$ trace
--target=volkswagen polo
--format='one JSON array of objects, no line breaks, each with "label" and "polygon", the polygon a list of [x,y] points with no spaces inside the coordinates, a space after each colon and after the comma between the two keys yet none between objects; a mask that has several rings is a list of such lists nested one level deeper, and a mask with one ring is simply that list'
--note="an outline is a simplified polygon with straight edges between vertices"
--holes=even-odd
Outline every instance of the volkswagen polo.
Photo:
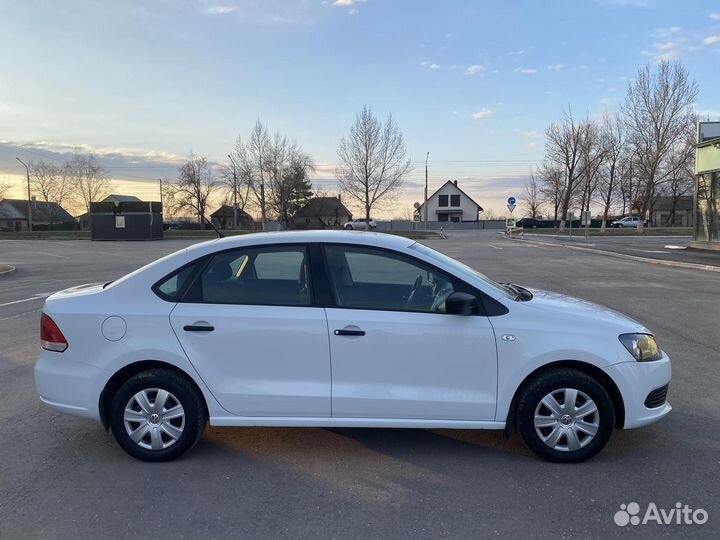
[{"label": "volkswagen polo", "polygon": [[665,399],[671,375],[670,361],[648,329],[622,314],[579,299],[492,280],[477,271],[420,243],[399,236],[339,231],[258,233],[203,242],[162,258],[111,283],[82,286],[58,292],[47,299],[41,317],[41,352],[34,370],[39,399],[57,411],[100,421],[125,451],[144,461],[167,461],[181,456],[198,442],[207,423],[216,426],[272,426],[438,428],[518,430],[527,446],[542,458],[558,462],[578,462],[592,457],[604,447],[614,429],[641,427],[662,418],[672,409]]}]

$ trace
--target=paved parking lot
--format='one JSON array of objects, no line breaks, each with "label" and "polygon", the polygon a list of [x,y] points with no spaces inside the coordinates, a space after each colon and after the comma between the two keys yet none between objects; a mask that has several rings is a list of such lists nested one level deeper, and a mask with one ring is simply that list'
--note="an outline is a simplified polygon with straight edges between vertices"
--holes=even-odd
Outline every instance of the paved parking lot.
[{"label": "paved parking lot", "polygon": [[[0,539],[49,538],[321,538],[507,538],[717,538],[720,533],[720,409],[719,405],[720,371],[720,274],[671,268],[566,249],[505,241],[491,233],[451,233],[448,240],[423,241],[495,278],[579,296],[625,312],[653,329],[675,364],[669,399],[676,409],[664,421],[643,429],[616,432],[606,449],[592,461],[572,466],[541,462],[523,447],[516,433],[508,442],[500,432],[433,430],[208,428],[201,443],[181,461],[151,465],[130,459],[96,423],[54,413],[38,402],[31,371],[37,351],[39,312],[46,294],[80,283],[111,280],[151,260],[191,243],[179,240],[149,243],[93,243],[86,241],[0,241],[0,261],[18,266],[16,274],[0,279]],[[677,501],[709,512],[709,522],[703,526],[614,525],[613,514],[630,501],[671,509]]]},{"label": "paved parking lot", "polygon": [[645,258],[714,266],[720,267],[720,252],[688,248],[693,237],[687,236],[590,236],[586,239],[580,232],[573,236],[533,233],[525,235],[525,240],[547,242],[560,245],[580,247]]}]

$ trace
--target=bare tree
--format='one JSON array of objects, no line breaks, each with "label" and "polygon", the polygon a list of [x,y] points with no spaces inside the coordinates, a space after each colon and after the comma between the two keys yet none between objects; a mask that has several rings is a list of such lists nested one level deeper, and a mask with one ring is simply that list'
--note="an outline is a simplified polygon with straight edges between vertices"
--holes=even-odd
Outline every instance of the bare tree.
[{"label": "bare tree", "polygon": [[67,179],[72,187],[74,195],[79,199],[79,203],[89,212],[90,206],[93,202],[97,202],[106,197],[111,193],[112,186],[109,179],[107,172],[99,163],[97,159],[93,154],[83,155],[77,153],[66,163],[64,174],[67,174]]},{"label": "bare tree", "polygon": [[587,166],[594,164],[594,160],[584,159],[583,148],[587,146],[588,139],[591,135],[591,123],[587,120],[580,122],[575,119],[571,110],[568,110],[561,121],[551,124],[546,131],[546,159],[552,164],[553,170],[559,169],[563,171],[563,180],[562,199],[560,209],[560,229],[563,230],[572,198],[576,192],[578,181],[583,175]]},{"label": "bare tree", "polygon": [[270,137],[266,126],[258,119],[251,132],[247,147],[247,150],[252,167],[253,174],[250,186],[253,193],[261,209],[261,217],[263,224],[267,219],[265,192],[265,185],[267,173],[269,166],[271,146]]},{"label": "bare tree", "polygon": [[370,219],[371,211],[391,199],[401,186],[405,177],[411,170],[411,163],[408,158],[404,138],[392,116],[389,115],[384,123],[376,118],[369,107],[364,106],[351,127],[349,135],[342,138],[338,150],[339,163],[338,174],[341,190],[355,203],[363,208],[366,219]]},{"label": "bare tree", "polygon": [[211,167],[206,158],[191,155],[187,161],[180,167],[177,182],[168,181],[163,184],[165,189],[164,195],[165,207],[171,215],[182,211],[190,212],[196,215],[201,226],[206,218],[206,214],[208,201],[217,186]]},{"label": "bare tree", "polygon": [[532,172],[524,187],[525,194],[524,201],[531,218],[537,219],[540,214],[540,209],[542,205],[542,200],[540,184],[534,172]]},{"label": "bare tree", "polygon": [[67,163],[60,166],[42,160],[35,162],[30,162],[29,167],[31,186],[32,191],[37,194],[42,202],[45,203],[50,219],[50,224],[52,224],[57,216],[57,207],[48,203],[55,203],[60,207],[71,192],[70,169]]},{"label": "bare tree", "polygon": [[228,154],[229,164],[222,167],[220,184],[225,188],[225,204],[230,204],[233,208],[233,218],[234,228],[237,229],[239,224],[239,212],[245,209],[249,202],[250,192],[253,182],[254,167],[247,148],[242,140],[239,136],[232,151]]},{"label": "bare tree", "polygon": [[668,157],[663,175],[664,179],[658,190],[660,196],[669,197],[670,211],[664,223],[657,225],[670,226],[674,224],[678,206],[681,198],[692,193],[695,184],[694,167],[694,133],[690,129],[683,144],[676,146]]},{"label": "bare tree", "polygon": [[599,198],[603,209],[601,231],[605,231],[610,209],[617,197],[621,177],[628,158],[627,153],[624,123],[620,115],[616,114],[612,115],[604,114],[601,129],[601,137],[605,155],[604,164],[600,172],[599,181]]},{"label": "bare tree", "polygon": [[560,208],[564,200],[565,194],[565,174],[564,170],[546,162],[538,166],[536,175],[540,183],[539,189],[542,200],[552,208],[552,214],[555,225],[557,228]]},{"label": "bare tree", "polygon": [[662,60],[655,69],[650,63],[640,69],[635,79],[629,83],[623,109],[626,121],[629,141],[635,147],[636,171],[640,181],[640,187],[637,199],[638,208],[642,218],[638,230],[642,230],[643,219],[647,217],[651,204],[659,185],[663,180],[662,173],[665,163],[671,156],[674,148],[683,142],[688,125],[694,122],[693,105],[698,93],[697,84],[689,79],[688,71],[679,63]]},{"label": "bare tree", "polygon": [[605,150],[600,127],[594,122],[588,121],[587,123],[585,136],[583,138],[581,148],[581,167],[580,185],[581,189],[579,206],[581,211],[590,211],[590,205],[598,185],[601,167],[605,158]]},{"label": "bare tree", "polygon": [[0,180],[0,200],[4,199],[7,195],[12,187],[10,183],[7,179],[4,179]]},{"label": "bare tree", "polygon": [[310,156],[303,152],[297,143],[280,134],[276,133],[271,140],[267,170],[268,188],[266,195],[268,205],[282,223],[287,225],[291,216],[304,205],[312,195],[312,186],[309,179],[310,173],[314,171],[314,164]]}]

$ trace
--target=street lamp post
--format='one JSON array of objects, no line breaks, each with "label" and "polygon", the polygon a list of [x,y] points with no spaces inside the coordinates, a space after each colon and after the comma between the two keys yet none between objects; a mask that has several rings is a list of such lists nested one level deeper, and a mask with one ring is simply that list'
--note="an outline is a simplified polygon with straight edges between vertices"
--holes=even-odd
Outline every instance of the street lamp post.
[{"label": "street lamp post", "polygon": [[238,227],[238,204],[237,195],[238,189],[236,167],[235,162],[232,156],[228,153],[228,157],[232,165],[233,181],[233,225],[235,231]]},{"label": "street lamp post", "polygon": [[427,230],[428,211],[427,207],[428,199],[428,168],[429,150],[426,155],[425,170],[425,178],[424,201],[424,207],[423,205],[424,213],[424,226]]},{"label": "street lamp post", "polygon": [[32,232],[32,216],[31,195],[29,169],[28,165],[24,162],[18,157],[15,159],[20,162],[24,166],[26,170],[27,188],[27,195],[28,199],[27,202],[28,206],[27,213],[27,217],[28,231]]}]

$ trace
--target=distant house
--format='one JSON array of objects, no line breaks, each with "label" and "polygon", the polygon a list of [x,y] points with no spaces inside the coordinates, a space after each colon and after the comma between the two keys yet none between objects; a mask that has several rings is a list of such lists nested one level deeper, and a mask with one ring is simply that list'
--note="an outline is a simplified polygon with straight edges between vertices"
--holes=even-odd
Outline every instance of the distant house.
[{"label": "distant house", "polygon": [[[221,229],[233,229],[234,227],[235,212],[232,205],[223,205],[210,215],[211,222],[217,227]],[[248,213],[243,210],[238,208],[237,212],[238,218],[238,230],[255,230],[255,220]]]},{"label": "distant house", "polygon": [[[113,203],[128,202],[141,202],[141,199],[135,196],[129,195],[114,194],[110,194],[99,202],[109,202]],[[90,219],[89,214],[90,213],[86,212],[78,216],[77,218],[79,222],[81,230],[90,230]]]},{"label": "distant house", "polygon": [[317,229],[342,228],[348,221],[352,220],[352,214],[342,203],[340,197],[313,197],[302,208],[295,213],[292,220],[292,226],[297,229]]},{"label": "distant house", "polygon": [[[77,228],[77,220],[57,203],[37,201],[34,197],[30,202],[33,230],[72,230]],[[28,220],[28,201],[17,199],[2,199],[0,203],[0,229],[16,231],[27,230]]]},{"label": "distant house", "polygon": [[[428,198],[427,205],[427,221],[451,222],[474,221],[478,221],[479,217],[479,213],[484,209],[458,187],[457,180],[453,181],[449,180]],[[422,221],[426,220],[425,204],[418,206],[419,220]]]},{"label": "distant house", "polygon": [[693,227],[693,219],[694,197],[690,195],[688,196],[681,196],[675,200],[670,196],[666,196],[658,197],[652,209],[651,219],[653,226],[660,227],[666,226],[677,227]]}]

